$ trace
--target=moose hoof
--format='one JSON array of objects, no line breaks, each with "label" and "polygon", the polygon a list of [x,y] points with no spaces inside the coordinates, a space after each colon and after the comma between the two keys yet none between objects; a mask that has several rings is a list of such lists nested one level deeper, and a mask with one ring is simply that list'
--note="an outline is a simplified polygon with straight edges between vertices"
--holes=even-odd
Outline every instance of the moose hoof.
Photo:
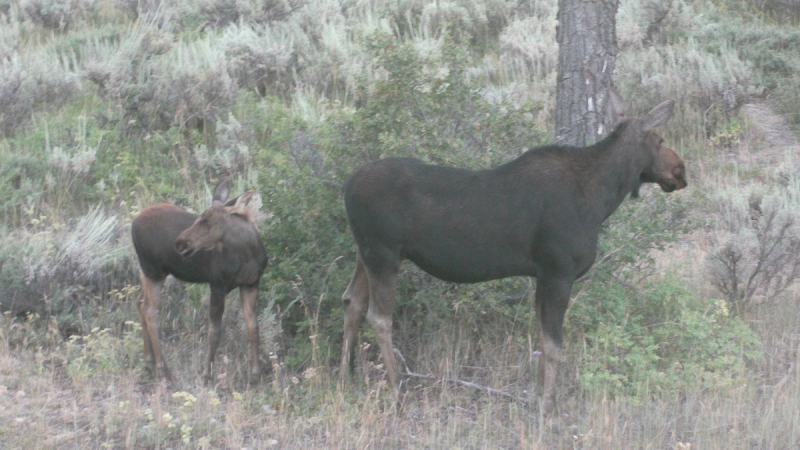
[{"label": "moose hoof", "polygon": [[258,372],[254,372],[250,373],[248,380],[249,385],[259,385],[261,381],[261,373],[260,371]]},{"label": "moose hoof", "polygon": [[200,376],[201,376],[202,383],[207,386],[213,383],[213,376],[211,372],[208,370],[204,370]]}]

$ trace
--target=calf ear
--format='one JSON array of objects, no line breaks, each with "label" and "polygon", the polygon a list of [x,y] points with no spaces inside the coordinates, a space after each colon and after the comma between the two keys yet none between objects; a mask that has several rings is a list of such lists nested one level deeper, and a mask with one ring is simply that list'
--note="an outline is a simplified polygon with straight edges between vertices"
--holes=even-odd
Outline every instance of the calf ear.
[{"label": "calf ear", "polygon": [[657,106],[641,119],[641,127],[644,132],[648,132],[655,128],[664,124],[669,120],[673,112],[675,101],[672,99],[668,99]]},{"label": "calf ear", "polygon": [[215,202],[225,203],[228,199],[230,193],[231,181],[229,177],[224,177],[219,181],[214,190],[212,203]]},{"label": "calf ear", "polygon": [[234,205],[236,207],[243,208],[247,206],[253,197],[256,191],[247,191],[236,198]]},{"label": "calf ear", "polygon": [[235,199],[228,202],[228,205],[232,204],[229,211],[232,214],[237,214],[249,218],[251,217],[249,210],[247,210],[247,206],[253,197],[256,191],[249,191],[242,194]]}]

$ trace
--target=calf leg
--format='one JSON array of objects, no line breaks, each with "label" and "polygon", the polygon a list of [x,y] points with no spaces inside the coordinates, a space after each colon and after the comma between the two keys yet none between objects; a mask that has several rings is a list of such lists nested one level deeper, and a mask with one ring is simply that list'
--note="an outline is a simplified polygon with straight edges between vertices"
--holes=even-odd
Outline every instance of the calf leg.
[{"label": "calf leg", "polygon": [[400,377],[392,343],[392,319],[395,300],[395,292],[396,270],[379,275],[368,272],[369,294],[369,303],[367,315],[367,319],[374,331],[382,354],[388,376],[393,388],[396,400],[400,403],[402,399],[403,388],[400,382]]},{"label": "calf leg", "polygon": [[355,347],[358,329],[369,298],[369,287],[366,269],[359,253],[357,251],[356,258],[356,267],[350,283],[342,296],[342,300],[344,304],[344,326],[342,359],[340,376],[343,383],[345,382],[349,372],[351,375],[355,368],[355,355],[354,351]]},{"label": "calf leg", "polygon": [[540,379],[543,383],[541,410],[546,415],[551,413],[555,406],[555,383],[558,365],[560,358],[560,350],[563,339],[563,321],[568,306],[572,284],[572,279],[567,280],[554,278],[541,277],[537,280],[536,301],[537,320],[539,329],[538,333],[542,353],[540,361]]},{"label": "calf leg", "polygon": [[158,318],[160,306],[160,300],[161,292],[164,280],[153,280],[142,273],[142,292],[137,300],[137,309],[139,313],[142,326],[142,333],[144,344],[145,359],[152,373],[153,377],[157,380],[162,376],[167,380],[171,380],[171,375],[165,362],[159,344],[159,322]]},{"label": "calf leg", "polygon": [[242,286],[239,288],[242,311],[247,325],[250,356],[250,366],[249,375],[251,383],[258,383],[260,380],[261,372],[258,347],[259,339],[258,322],[255,315],[255,304],[258,293],[257,285],[254,287],[246,287]]},{"label": "calf leg", "polygon": [[202,375],[203,380],[207,383],[212,381],[213,375],[212,367],[216,352],[220,341],[222,329],[222,318],[224,310],[224,304],[226,292],[224,289],[217,287],[212,287],[209,304],[209,330],[208,334],[209,350],[207,362]]},{"label": "calf leg", "polygon": [[143,342],[144,359],[148,370],[150,370],[152,376],[155,377],[155,362],[152,345],[150,339],[149,328],[147,323],[146,312],[147,304],[146,299],[149,297],[145,293],[144,287],[143,287],[136,301],[136,305],[139,316],[140,317],[141,331]]}]

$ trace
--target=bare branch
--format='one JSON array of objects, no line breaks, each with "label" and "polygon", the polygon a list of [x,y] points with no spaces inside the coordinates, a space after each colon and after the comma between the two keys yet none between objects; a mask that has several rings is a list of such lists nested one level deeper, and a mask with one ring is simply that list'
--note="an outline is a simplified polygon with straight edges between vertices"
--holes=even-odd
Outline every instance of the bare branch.
[{"label": "bare branch", "polygon": [[530,401],[505,391],[500,390],[490,387],[450,377],[443,377],[439,378],[432,375],[427,375],[411,372],[402,354],[398,349],[394,349],[395,354],[397,355],[402,362],[405,368],[405,373],[400,374],[409,377],[430,380],[434,380],[438,383],[451,383],[480,390],[484,391],[488,393],[505,397],[510,398],[526,405],[530,405]]}]

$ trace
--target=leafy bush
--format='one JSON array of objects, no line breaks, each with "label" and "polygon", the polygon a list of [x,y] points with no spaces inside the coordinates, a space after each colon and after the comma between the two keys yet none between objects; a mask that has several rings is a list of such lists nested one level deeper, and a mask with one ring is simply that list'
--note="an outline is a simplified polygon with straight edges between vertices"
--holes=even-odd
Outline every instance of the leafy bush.
[{"label": "leafy bush", "polygon": [[155,13],[156,12],[161,2],[157,0],[115,0],[116,6],[126,12],[130,13],[135,20],[142,16]]},{"label": "leafy bush", "polygon": [[755,305],[775,299],[800,278],[800,186],[793,169],[786,165],[776,171],[773,184],[751,184],[735,188],[720,189],[715,199],[716,207],[714,219],[719,232],[712,234],[712,247],[707,264],[712,283],[726,298],[731,308],[740,315],[751,310]]},{"label": "leafy bush", "polygon": [[141,327],[138,322],[126,321],[122,336],[115,336],[110,329],[95,327],[85,335],[71,335],[66,347],[67,374],[72,378],[73,382],[83,383],[99,375],[112,375],[143,367],[141,355]]},{"label": "leafy bush", "polygon": [[0,240],[0,252],[3,261],[0,265],[0,278],[2,285],[0,292],[0,308],[18,313],[27,311],[56,316],[64,327],[71,328],[75,326],[75,313],[86,307],[93,309],[98,306],[95,302],[115,286],[131,279],[133,274],[133,263],[128,239],[116,217],[107,215],[102,208],[96,207],[83,216],[64,223],[54,221],[44,216],[30,218],[29,229],[19,229],[12,232],[5,232]]},{"label": "leafy bush", "polygon": [[[649,283],[641,296],[630,301],[621,299],[614,302],[622,306],[617,315],[607,315],[584,341],[585,351],[580,367],[579,381],[584,388],[630,398],[640,401],[652,396],[668,399],[683,392],[705,389],[719,390],[731,387],[744,373],[747,362],[756,358],[757,338],[751,329],[738,318],[730,316],[725,300],[697,299],[680,280],[668,275],[664,280]],[[618,287],[604,296],[606,301],[616,295],[626,296],[625,290]]]},{"label": "leafy bush", "polygon": [[[295,341],[288,361],[309,361],[311,350],[308,335],[316,334],[320,354],[337,357],[338,347],[328,347],[342,338],[339,298],[352,273],[355,251],[341,203],[341,187],[349,173],[363,163],[386,156],[415,156],[428,161],[473,168],[493,166],[515,157],[528,147],[539,143],[542,135],[532,125],[537,109],[533,104],[517,109],[508,104],[490,104],[482,99],[477,88],[464,75],[468,59],[462,46],[452,40],[442,39],[438,49],[423,54],[411,43],[380,33],[369,36],[368,43],[375,61],[374,88],[364,94],[367,104],[354,112],[345,111],[330,116],[318,126],[296,122],[279,109],[269,114],[276,130],[284,130],[280,142],[282,151],[263,155],[269,168],[259,181],[273,215],[268,221],[270,231],[264,235],[269,254],[274,256],[265,278],[271,280],[285,316],[284,329]],[[474,296],[468,286],[456,288],[409,268],[414,277],[401,276],[398,298],[401,305],[399,315],[406,320],[422,321],[431,310],[418,307],[412,300],[418,291],[430,290],[441,295],[430,298],[430,308],[451,313],[451,305],[461,298]],[[504,295],[488,289],[484,296]]]},{"label": "leafy bush", "polygon": [[729,112],[747,102],[751,95],[760,92],[760,88],[748,62],[740,57],[734,48],[723,46],[711,52],[694,40],[658,47],[651,47],[619,54],[617,63],[618,71],[617,83],[632,110],[645,110],[669,97],[675,99],[679,107],[669,126],[685,130],[694,130],[698,139],[704,139],[716,129],[719,123],[727,120]]},{"label": "leafy bush", "polygon": [[606,230],[601,236],[598,261],[585,282],[577,285],[574,303],[568,313],[567,329],[579,342],[579,381],[585,389],[629,398],[634,401],[640,401],[652,395],[664,398],[682,392],[703,388],[718,389],[727,387],[742,374],[745,362],[753,358],[757,342],[754,334],[740,319],[729,314],[727,304],[722,300],[699,298],[674,275],[658,276],[653,255],[685,232],[689,204],[679,198],[670,198],[658,193],[625,203],[610,219]]},{"label": "leafy bush", "polygon": [[66,32],[76,22],[83,19],[93,11],[95,0],[20,0],[20,7],[24,11],[26,19],[40,26],[50,29]]},{"label": "leafy bush", "polygon": [[20,126],[28,122],[36,109],[43,105],[53,108],[64,104],[76,96],[80,88],[77,78],[74,74],[64,70],[57,58],[45,51],[22,56],[15,51],[6,58],[0,58],[0,133],[10,135]]},{"label": "leafy bush", "polygon": [[306,5],[298,0],[195,0],[183,4],[179,8],[183,24],[197,26],[200,30],[215,29],[222,29],[232,24],[243,24],[248,25],[274,23],[288,19],[295,12]]},{"label": "leafy bush", "polygon": [[308,39],[301,29],[293,24],[270,26],[249,26],[245,25],[228,27],[219,42],[230,62],[230,72],[240,87],[259,92],[262,96],[267,94],[283,96],[292,91],[296,81],[295,76],[303,70],[305,65],[301,61],[311,61],[310,49]]},{"label": "leafy bush", "polygon": [[173,44],[172,37],[153,24],[143,24],[122,43],[116,51],[110,50],[106,61],[100,60],[89,66],[88,77],[98,85],[100,94],[119,103],[118,120],[125,133],[138,132],[147,134],[166,130],[174,126],[180,129],[192,128],[202,130],[211,130],[219,118],[228,110],[235,100],[237,88],[228,72],[227,58],[207,40],[191,44]]},{"label": "leafy bush", "polygon": [[513,78],[532,81],[545,79],[551,73],[555,71],[558,59],[557,50],[558,46],[555,40],[557,22],[553,14],[546,17],[533,16],[520,18],[511,22],[501,33],[499,37],[503,67],[519,74]]},{"label": "leafy bush", "polygon": [[21,29],[21,23],[15,14],[3,14],[0,11],[0,61],[3,61],[11,57],[19,45],[19,41]]}]

